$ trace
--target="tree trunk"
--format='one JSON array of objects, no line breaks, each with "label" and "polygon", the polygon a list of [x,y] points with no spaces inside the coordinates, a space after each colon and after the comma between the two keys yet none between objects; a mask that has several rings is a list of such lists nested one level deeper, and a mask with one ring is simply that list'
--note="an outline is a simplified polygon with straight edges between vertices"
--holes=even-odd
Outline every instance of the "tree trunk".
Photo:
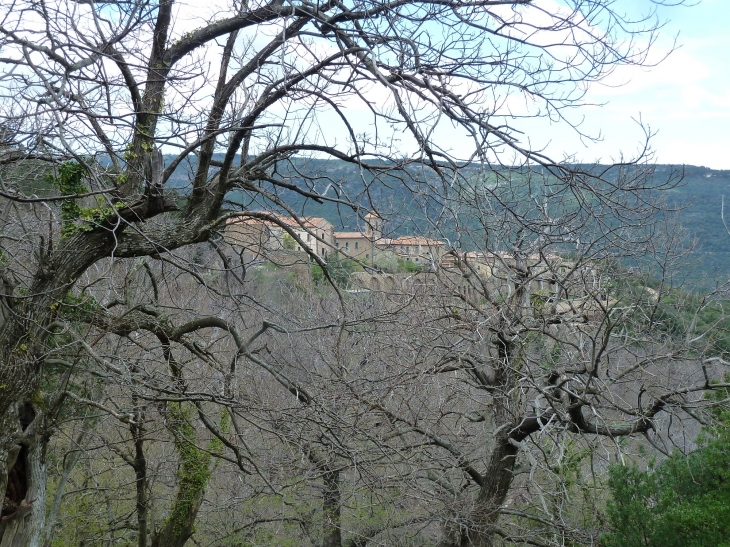
[{"label": "tree trunk", "polygon": [[331,470],[327,468],[324,473],[323,478],[324,483],[323,498],[322,547],[341,547],[341,497],[339,481],[339,470]]},{"label": "tree trunk", "polygon": [[491,455],[489,465],[485,474],[474,508],[471,512],[468,526],[462,530],[460,547],[492,547],[495,533],[496,524],[500,515],[500,509],[504,503],[510,488],[513,477],[513,471],[519,447],[511,443],[505,428],[497,435],[496,444]]},{"label": "tree trunk", "polygon": [[159,532],[154,535],[152,541],[152,547],[183,547],[192,535],[197,514],[204,497],[205,485],[199,487],[188,485],[183,485],[179,489],[173,503],[170,516],[165,522]]},{"label": "tree trunk", "polygon": [[21,447],[8,474],[6,494],[3,505],[3,519],[0,523],[0,547],[40,547],[43,536],[45,517],[47,471],[45,459],[46,439],[39,435],[35,435],[30,445]]},{"label": "tree trunk", "polygon": [[158,532],[152,537],[152,547],[183,547],[194,532],[194,526],[198,511],[202,503],[212,470],[211,463],[211,451],[198,449],[195,430],[189,422],[192,417],[192,408],[170,403],[168,407],[168,425],[175,438],[175,446],[180,458],[180,466],[178,472],[178,488],[169,515]]},{"label": "tree trunk", "polygon": [[[461,532],[460,547],[492,547],[497,523],[513,479],[513,472],[520,445],[510,437],[511,425],[514,414],[524,415],[525,401],[516,388],[516,377],[511,372],[512,367],[519,368],[523,360],[522,349],[524,344],[518,343],[506,336],[500,334],[495,344],[499,360],[504,365],[498,368],[496,375],[502,396],[495,398],[494,421],[498,428],[493,448],[486,471],[482,477],[482,483],[474,507],[470,513],[468,522]],[[525,292],[523,282],[516,286],[516,294]],[[523,299],[518,296],[518,303]]]},{"label": "tree trunk", "polygon": [[[45,527],[44,542],[44,547],[50,547],[53,540],[54,533],[60,512],[63,499],[68,478],[78,462],[82,453],[80,448],[77,448],[65,458],[65,463],[54,497],[53,503],[50,510]],[[80,447],[84,439],[86,431],[82,430],[75,440],[75,446]]]},{"label": "tree trunk", "polygon": [[[43,521],[38,515],[45,513],[45,501],[36,501],[16,513],[15,509],[20,507],[26,493],[30,492],[28,500],[45,498],[45,469],[42,455],[48,440],[31,440],[25,430],[29,423],[23,423],[22,409],[29,407],[39,392],[42,362],[47,352],[46,342],[52,333],[48,328],[55,318],[58,306],[80,275],[92,264],[115,250],[118,256],[136,256],[150,253],[152,248],[139,247],[135,244],[124,252],[124,234],[99,231],[80,233],[62,240],[49,259],[40,264],[28,293],[35,296],[16,302],[12,294],[0,295],[0,305],[11,310],[0,328],[0,497],[3,501],[4,520],[0,521],[0,545],[27,546],[35,535],[26,525],[32,522],[34,527]],[[190,241],[181,242],[179,235],[196,223],[189,218],[184,227],[178,226],[161,229],[161,239],[171,238],[167,244],[156,238],[162,248],[175,248]],[[28,448],[28,456],[39,459],[16,462],[13,456],[20,443]],[[6,497],[6,490],[20,484],[22,492],[17,491]],[[30,476],[21,478],[22,472],[41,473],[40,477]],[[36,442],[40,442],[38,454],[34,452]],[[37,435],[45,435],[38,426]]]},{"label": "tree trunk", "polygon": [[134,463],[133,467],[135,472],[136,488],[136,502],[138,529],[138,547],[147,547],[149,502],[147,494],[148,481],[147,472],[147,463],[144,448],[144,437],[145,433],[144,424],[144,411],[139,409],[135,414],[135,423],[131,427],[131,432],[134,440],[135,452]]}]

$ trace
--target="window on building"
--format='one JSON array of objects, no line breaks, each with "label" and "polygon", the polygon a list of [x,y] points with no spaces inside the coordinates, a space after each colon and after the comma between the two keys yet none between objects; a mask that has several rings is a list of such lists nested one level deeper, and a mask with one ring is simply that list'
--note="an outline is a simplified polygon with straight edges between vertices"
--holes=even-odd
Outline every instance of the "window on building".
[{"label": "window on building", "polygon": [[359,243],[357,242],[354,243],[354,248],[357,250],[359,246]]},{"label": "window on building", "polygon": [[410,254],[410,247],[406,247],[406,254]]},{"label": "window on building", "polygon": [[338,249],[340,247],[340,243],[338,242],[335,243],[335,244]]},{"label": "window on building", "polygon": [[311,236],[312,238],[311,234],[307,234],[307,241],[310,242],[311,240]]},{"label": "window on building", "polygon": [[366,253],[365,258],[368,259],[369,258],[369,254]]},{"label": "window on building", "polygon": [[350,247],[349,242],[346,242],[345,245],[345,246],[348,251]]}]

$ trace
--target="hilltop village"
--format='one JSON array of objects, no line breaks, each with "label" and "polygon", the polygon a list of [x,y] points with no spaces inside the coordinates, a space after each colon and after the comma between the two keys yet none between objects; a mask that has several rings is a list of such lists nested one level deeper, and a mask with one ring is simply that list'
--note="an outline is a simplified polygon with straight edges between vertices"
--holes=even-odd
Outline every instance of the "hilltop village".
[{"label": "hilltop village", "polygon": [[[232,217],[226,227],[225,238],[228,243],[240,249],[245,260],[251,265],[270,263],[309,275],[312,263],[311,256],[315,255],[325,262],[349,259],[359,265],[358,270],[347,273],[349,291],[365,290],[391,293],[427,294],[455,294],[464,299],[480,300],[486,291],[499,298],[510,297],[517,284],[524,284],[532,297],[556,303],[556,313],[587,311],[586,305],[609,304],[607,292],[608,281],[597,268],[582,265],[577,271],[575,263],[556,254],[526,256],[519,260],[508,252],[457,251],[447,248],[445,241],[412,235],[389,238],[383,236],[383,219],[373,212],[365,216],[365,229],[359,232],[336,231],[332,223],[321,217],[294,217],[262,212]],[[385,272],[379,261],[383,256],[396,257],[402,267],[399,271]]]},{"label": "hilltop village", "polygon": [[229,220],[226,231],[226,238],[229,243],[243,247],[253,256],[277,256],[287,251],[304,252],[317,255],[325,260],[334,253],[367,264],[373,265],[377,253],[390,251],[400,258],[422,267],[436,265],[443,259],[445,252],[445,243],[440,240],[417,236],[402,236],[395,238],[384,237],[382,231],[383,221],[376,213],[370,213],[364,217],[366,226],[363,232],[336,231],[332,223],[321,217],[301,217],[297,218],[269,213],[262,213],[256,217],[247,216],[235,217]]}]

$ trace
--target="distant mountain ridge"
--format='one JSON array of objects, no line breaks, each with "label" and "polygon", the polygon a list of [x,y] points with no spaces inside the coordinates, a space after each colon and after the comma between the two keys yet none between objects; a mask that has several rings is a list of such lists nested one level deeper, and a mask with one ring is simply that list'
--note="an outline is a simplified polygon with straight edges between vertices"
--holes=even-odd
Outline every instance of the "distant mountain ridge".
[{"label": "distant mountain ridge", "polygon": [[[704,277],[703,285],[708,286],[713,280],[724,281],[730,279],[730,236],[722,222],[722,207],[723,197],[727,198],[728,204],[727,219],[730,227],[730,170],[717,170],[701,166],[655,165],[655,180],[659,181],[674,174],[683,172],[683,178],[676,188],[667,191],[664,195],[669,207],[681,209],[681,223],[686,232],[688,239],[696,242],[692,253],[693,265],[688,265],[685,272],[691,283]],[[363,193],[363,173],[354,165],[338,160],[313,159],[301,160],[296,165],[303,173],[316,175],[319,179],[315,184],[315,189],[319,192],[335,193],[332,189],[333,183],[339,184],[353,198]],[[401,211],[399,226],[397,213],[393,216],[396,221],[395,234],[408,233],[418,229],[427,233],[426,223],[408,218],[412,212],[408,191],[395,179],[382,181],[368,196],[379,206],[391,211]],[[281,193],[299,214],[323,217],[340,229],[361,229],[352,211],[339,209],[332,203],[318,204],[287,190]],[[181,165],[172,176],[169,186],[183,193],[189,188],[190,175],[195,165]],[[237,202],[241,197],[233,193],[231,199]],[[250,203],[250,207],[257,208],[257,203]]]},{"label": "distant mountain ridge", "polygon": [[[705,276],[703,285],[707,286],[714,280],[725,282],[730,279],[730,235],[723,224],[722,215],[722,203],[725,198],[727,210],[724,215],[730,228],[730,170],[717,170],[696,166],[684,166],[684,179],[678,187],[667,192],[666,197],[668,204],[681,209],[681,223],[689,238],[697,242],[692,254],[692,259],[698,263],[689,266],[688,279],[695,280]],[[657,176],[668,173],[672,166],[657,166]]]}]

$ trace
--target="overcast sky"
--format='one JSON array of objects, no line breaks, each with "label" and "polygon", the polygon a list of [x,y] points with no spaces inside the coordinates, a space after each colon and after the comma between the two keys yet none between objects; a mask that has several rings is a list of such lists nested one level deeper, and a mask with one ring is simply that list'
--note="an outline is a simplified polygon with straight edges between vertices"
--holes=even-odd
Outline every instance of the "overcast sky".
[{"label": "overcast sky", "polygon": [[[730,169],[730,0],[704,0],[691,7],[659,8],[659,14],[667,23],[656,51],[657,55],[669,47],[670,39],[678,33],[679,48],[657,67],[646,69],[625,68],[612,76],[612,82],[624,84],[617,88],[593,86],[588,97],[596,102],[608,102],[604,106],[587,108],[583,112],[585,119],[583,129],[592,134],[601,133],[605,139],[601,143],[585,145],[569,131],[553,127],[544,127],[532,132],[533,143],[543,142],[553,154],[576,153],[579,160],[610,159],[622,151],[628,155],[635,151],[641,140],[641,131],[632,120],[640,118],[657,133],[652,142],[657,162],[662,163],[701,165],[717,169]],[[649,5],[647,0],[621,0],[620,4],[628,9]]]},{"label": "overcast sky", "polygon": [[[615,10],[636,17],[649,14],[653,8],[663,25],[649,61],[657,63],[654,67],[620,67],[602,84],[593,84],[584,100],[597,106],[580,107],[570,115],[572,122],[579,123],[581,131],[593,137],[600,136],[599,142],[583,139],[565,123],[550,123],[546,118],[517,120],[511,125],[521,131],[520,144],[534,150],[542,150],[553,159],[574,162],[599,162],[603,163],[636,158],[645,144],[644,133],[638,121],[654,135],[650,142],[656,163],[696,165],[719,169],[730,169],[730,0],[684,0],[687,5],[670,7],[658,6],[651,0],[615,0]],[[460,151],[471,150],[473,144],[464,131],[442,125],[439,130],[446,143],[444,149],[458,156]],[[415,150],[415,145],[405,134],[400,137],[403,150]],[[553,0],[535,0],[548,7]],[[676,3],[681,0],[655,0],[665,3]],[[333,128],[338,124],[333,115]]]},{"label": "overcast sky", "polygon": [[[649,0],[616,0],[614,7],[636,17],[654,6],[661,21],[666,22],[653,49],[653,60],[665,59],[654,68],[619,67],[604,85],[593,84],[585,100],[601,106],[584,106],[572,116],[573,122],[582,121],[581,130],[587,134],[602,137],[599,143],[583,139],[564,124],[550,124],[548,120],[519,120],[514,127],[522,131],[521,144],[534,150],[543,150],[556,161],[565,158],[571,161],[607,163],[620,157],[634,158],[644,143],[643,133],[636,120],[640,120],[656,134],[651,141],[655,162],[662,163],[700,165],[718,169],[730,169],[730,0],[685,0],[690,6],[662,7]],[[209,0],[205,5],[193,0],[179,0],[176,18],[178,34],[201,26],[200,17],[220,3],[228,4],[228,0]],[[463,130],[445,128],[444,135],[448,151],[457,153],[473,146]],[[330,111],[332,124],[324,124],[323,132],[343,142],[349,138],[343,128],[338,132],[339,118]],[[363,110],[360,115],[355,109],[353,121],[361,121],[367,130],[371,110],[358,102]],[[416,151],[415,143],[403,136],[403,152]],[[367,97],[379,101],[378,90],[372,90]],[[549,6],[554,0],[535,0]],[[669,4],[681,0],[660,0]],[[670,51],[676,37],[676,49]],[[331,120],[324,114],[324,122]]]}]

